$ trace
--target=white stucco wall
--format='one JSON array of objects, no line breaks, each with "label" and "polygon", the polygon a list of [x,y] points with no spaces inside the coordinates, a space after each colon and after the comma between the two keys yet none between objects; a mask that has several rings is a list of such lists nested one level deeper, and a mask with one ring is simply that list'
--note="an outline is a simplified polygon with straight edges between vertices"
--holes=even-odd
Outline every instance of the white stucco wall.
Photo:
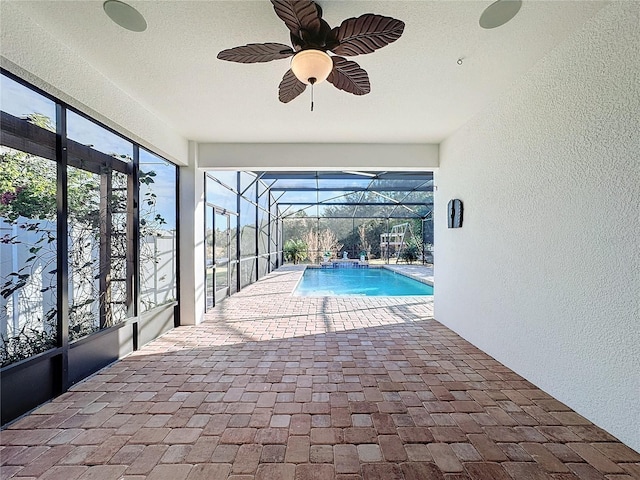
[{"label": "white stucco wall", "polygon": [[[640,451],[640,65],[640,3],[618,1],[605,9],[535,66],[498,101],[441,144],[436,197],[435,318],[632,447]],[[447,229],[447,202],[454,197],[464,201],[464,223],[461,229]]]},{"label": "white stucco wall", "polygon": [[204,173],[196,168],[198,157],[196,142],[189,142],[189,166],[181,168],[180,175],[179,195],[180,211],[180,237],[179,241],[180,257],[180,321],[182,325],[197,325],[203,321],[206,301],[205,282],[205,204]]},{"label": "white stucco wall", "polygon": [[165,122],[129,94],[113,83],[106,75],[95,68],[71,49],[54,38],[20,9],[19,5],[4,1],[0,8],[0,65],[4,68],[101,122],[155,152],[178,164],[186,164],[188,152],[188,141]]},{"label": "white stucco wall", "polygon": [[272,170],[396,170],[427,170],[438,166],[438,144],[356,144],[334,143],[252,143],[245,144],[228,143],[200,143],[198,167],[206,169]]}]

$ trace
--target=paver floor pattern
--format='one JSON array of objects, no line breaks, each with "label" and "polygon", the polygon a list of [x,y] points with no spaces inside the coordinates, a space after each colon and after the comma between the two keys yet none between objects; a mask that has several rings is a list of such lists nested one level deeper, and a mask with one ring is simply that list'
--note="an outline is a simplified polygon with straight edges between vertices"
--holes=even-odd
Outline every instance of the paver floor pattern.
[{"label": "paver floor pattern", "polygon": [[640,455],[432,319],[432,303],[429,298],[300,298],[290,295],[300,275],[300,269],[282,269],[222,302],[208,314],[205,324],[177,328],[83,382],[1,431],[1,477],[50,479],[293,480],[424,480],[595,479],[624,480],[640,478]]}]

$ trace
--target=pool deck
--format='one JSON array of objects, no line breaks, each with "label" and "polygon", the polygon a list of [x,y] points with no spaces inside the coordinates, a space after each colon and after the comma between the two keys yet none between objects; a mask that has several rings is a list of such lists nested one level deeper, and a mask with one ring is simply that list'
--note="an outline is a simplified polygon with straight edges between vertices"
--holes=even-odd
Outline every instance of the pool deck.
[{"label": "pool deck", "polygon": [[433,267],[431,266],[404,264],[388,264],[383,267],[392,270],[427,284],[434,286],[434,282]]},{"label": "pool deck", "polygon": [[640,478],[640,455],[433,319],[432,297],[296,297],[291,294],[305,267],[284,267],[216,305],[201,325],[178,327],[75,386],[66,393],[9,426],[0,435],[1,478],[84,480],[516,480],[630,480]]}]

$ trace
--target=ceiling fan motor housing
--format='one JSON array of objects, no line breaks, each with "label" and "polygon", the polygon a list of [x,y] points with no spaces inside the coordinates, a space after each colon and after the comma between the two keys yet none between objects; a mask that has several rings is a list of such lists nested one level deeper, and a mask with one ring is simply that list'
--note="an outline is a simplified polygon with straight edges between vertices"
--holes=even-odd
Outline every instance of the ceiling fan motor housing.
[{"label": "ceiling fan motor housing", "polygon": [[[343,57],[371,53],[395,41],[403,34],[404,22],[393,18],[369,13],[345,20],[337,27],[332,29],[322,17],[322,8],[312,0],[271,0],[276,14],[285,24],[289,31],[293,48],[277,42],[253,43],[221,51],[218,55],[219,59],[241,63],[258,63],[291,57],[291,67],[284,75],[278,89],[280,102],[287,103],[301,94],[309,84],[319,83],[326,80],[338,89],[356,95],[367,95],[371,88],[367,72],[356,63]],[[327,51],[331,51],[334,56],[328,56]]]}]

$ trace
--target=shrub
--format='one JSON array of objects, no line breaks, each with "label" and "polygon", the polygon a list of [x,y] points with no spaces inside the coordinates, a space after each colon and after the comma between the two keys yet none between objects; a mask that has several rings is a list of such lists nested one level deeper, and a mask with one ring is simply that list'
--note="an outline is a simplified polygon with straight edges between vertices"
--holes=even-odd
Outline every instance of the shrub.
[{"label": "shrub", "polygon": [[299,239],[291,239],[286,241],[283,248],[284,248],[285,259],[288,261],[292,261],[295,264],[305,260],[308,255],[308,248],[307,244],[303,241]]},{"label": "shrub", "polygon": [[407,245],[404,248],[401,253],[401,258],[408,263],[412,263],[419,258],[419,250],[417,245],[411,243]]}]

